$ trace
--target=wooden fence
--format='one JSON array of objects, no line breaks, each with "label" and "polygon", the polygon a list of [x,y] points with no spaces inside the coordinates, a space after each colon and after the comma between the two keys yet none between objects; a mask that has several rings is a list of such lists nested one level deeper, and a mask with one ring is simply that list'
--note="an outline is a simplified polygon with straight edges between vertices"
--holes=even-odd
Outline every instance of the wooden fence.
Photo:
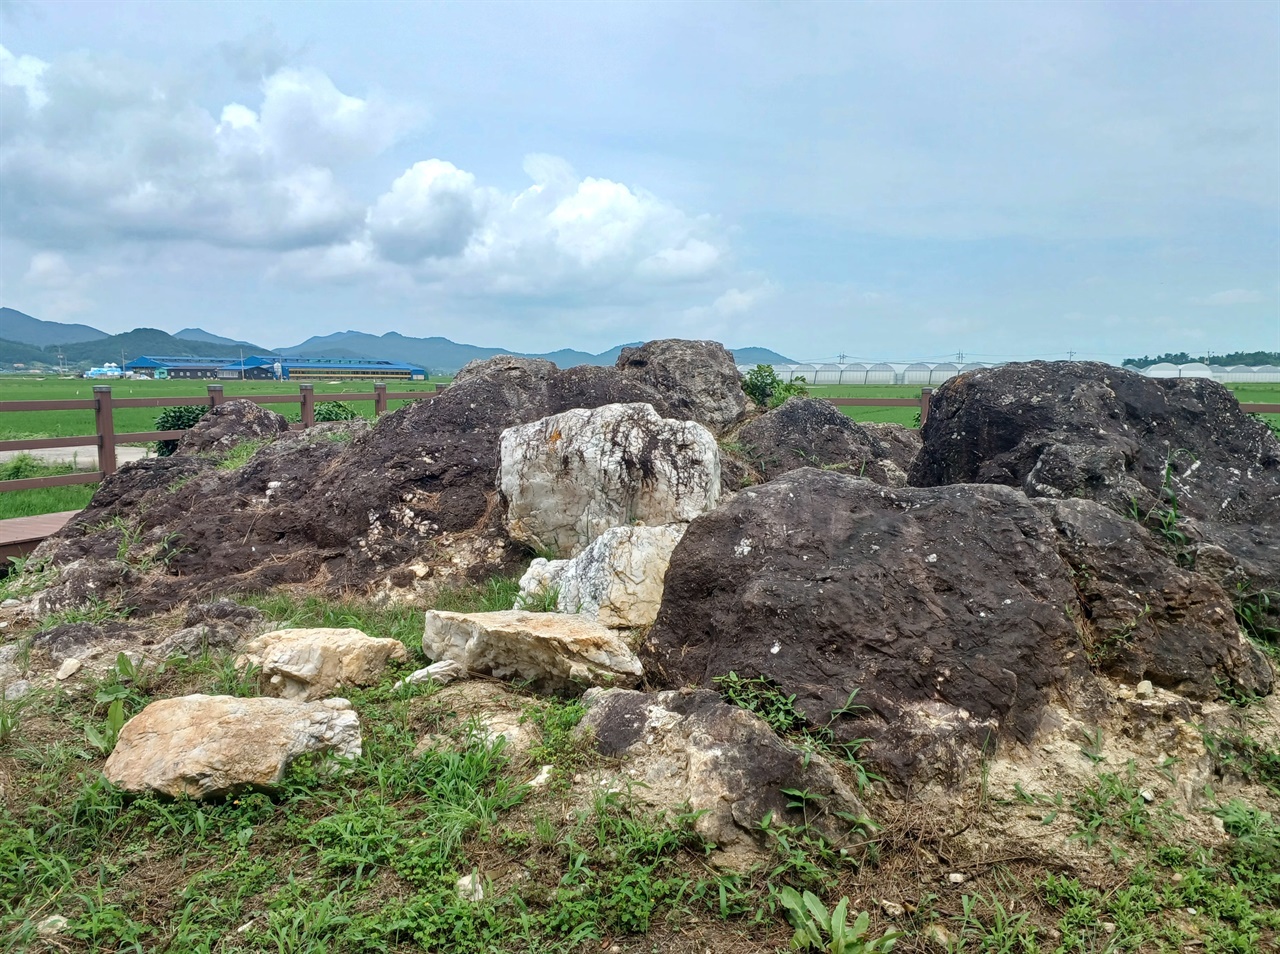
[{"label": "wooden fence", "polygon": [[[0,451],[22,451],[90,446],[97,449],[98,470],[54,476],[0,481],[0,492],[14,491],[98,482],[117,469],[117,445],[180,439],[184,429],[117,433],[114,424],[114,411],[121,408],[157,408],[181,406],[218,406],[227,400],[222,384],[208,385],[206,397],[167,397],[113,398],[111,386],[93,386],[93,398],[80,400],[0,401],[0,414],[60,410],[93,410],[95,418],[95,433],[90,435],[0,441]],[[375,417],[386,412],[389,401],[430,399],[440,392],[441,384],[435,392],[388,392],[386,384],[376,383],[372,394],[359,392],[315,393],[313,384],[299,384],[298,395],[284,394],[245,395],[236,397],[261,405],[292,404],[301,405],[301,423],[292,425],[293,429],[303,429],[315,425],[315,407],[318,402],[339,401],[345,402],[374,401]]]}]

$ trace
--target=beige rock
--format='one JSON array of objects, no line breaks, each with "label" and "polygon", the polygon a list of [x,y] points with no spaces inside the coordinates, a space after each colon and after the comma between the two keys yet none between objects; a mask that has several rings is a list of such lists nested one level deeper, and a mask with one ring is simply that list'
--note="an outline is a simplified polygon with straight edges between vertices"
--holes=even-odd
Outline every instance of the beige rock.
[{"label": "beige rock", "polygon": [[631,628],[652,625],[661,603],[665,575],[673,550],[686,531],[686,523],[654,527],[636,526],[617,527],[606,531],[577,556],[567,561],[535,560],[521,580],[521,599],[530,600],[553,590],[558,594],[558,612],[578,613],[595,618],[604,625],[616,628]]},{"label": "beige rock", "polygon": [[194,695],[153,702],[125,724],[103,771],[112,783],[130,792],[153,792],[175,797],[214,798],[249,789],[271,790],[280,784],[289,765],[301,755],[327,753],[350,758],[361,754],[360,725],[356,714],[344,698],[309,703],[267,698]]},{"label": "beige rock", "polygon": [[630,686],[638,682],[643,670],[633,651],[608,628],[584,616],[511,610],[499,612],[467,614],[428,610],[422,647],[432,660],[453,659],[471,672],[488,673],[500,678],[518,678],[530,682],[537,691],[548,692],[581,689],[591,686]]},{"label": "beige rock", "polygon": [[80,660],[74,657],[65,659],[54,676],[59,681],[64,681],[77,673],[82,668],[82,664]]},{"label": "beige rock", "polygon": [[260,686],[262,694],[285,699],[307,701],[329,697],[341,686],[366,686],[376,683],[391,660],[408,661],[408,653],[400,640],[371,637],[356,629],[329,628],[279,630],[267,633],[248,642],[236,662],[237,669],[243,670],[252,665],[261,670]]}]

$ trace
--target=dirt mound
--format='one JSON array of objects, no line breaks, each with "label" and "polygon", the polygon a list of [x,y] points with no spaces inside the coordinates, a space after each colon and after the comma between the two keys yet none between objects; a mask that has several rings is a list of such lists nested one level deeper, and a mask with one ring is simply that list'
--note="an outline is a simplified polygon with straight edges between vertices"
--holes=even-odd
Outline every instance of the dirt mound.
[{"label": "dirt mound", "polygon": [[[98,591],[145,614],[216,593],[265,590],[281,584],[314,582],[329,588],[411,587],[441,572],[473,580],[512,570],[524,552],[500,533],[502,504],[495,487],[502,430],[570,409],[631,402],[651,403],[661,414],[671,414],[662,394],[643,382],[606,368],[582,367],[559,372],[545,363],[496,358],[472,367],[467,378],[430,400],[417,401],[381,418],[370,431],[343,429],[324,439],[283,433],[238,467],[187,454],[128,465],[106,479],[87,510],[39,553],[57,564],[86,559],[119,563],[140,571],[121,579],[114,592]],[[457,546],[459,534],[488,535],[484,546]],[[447,554],[436,544],[447,536],[455,553]]]}]

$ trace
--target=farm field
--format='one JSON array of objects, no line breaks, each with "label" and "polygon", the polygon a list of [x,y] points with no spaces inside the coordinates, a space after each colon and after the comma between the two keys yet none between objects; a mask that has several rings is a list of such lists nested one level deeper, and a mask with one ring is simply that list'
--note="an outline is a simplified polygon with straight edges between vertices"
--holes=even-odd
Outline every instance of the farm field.
[{"label": "farm field", "polygon": [[[95,383],[110,383],[113,398],[206,396],[208,383],[222,383],[226,397],[266,394],[299,394],[297,382],[211,381],[138,381],[96,382],[83,379],[0,377],[0,401],[90,399]],[[93,411],[64,411],[21,412],[0,414],[0,440],[87,435],[94,434]],[[115,411],[114,421],[117,433],[154,430],[159,408],[122,408]],[[367,394],[369,401],[352,402],[353,409],[371,418],[374,413],[372,384],[365,381],[317,382],[317,392]],[[387,385],[390,391],[430,392],[447,378],[434,378],[427,382],[394,382]],[[288,416],[297,417],[299,408],[276,404],[273,408]],[[388,407],[393,410],[406,402],[393,402]]]}]

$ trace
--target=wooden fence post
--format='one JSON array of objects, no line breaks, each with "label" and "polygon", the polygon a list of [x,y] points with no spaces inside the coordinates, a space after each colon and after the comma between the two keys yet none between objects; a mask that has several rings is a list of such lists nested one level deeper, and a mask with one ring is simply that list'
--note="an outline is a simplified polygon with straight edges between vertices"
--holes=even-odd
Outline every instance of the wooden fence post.
[{"label": "wooden fence post", "polygon": [[215,408],[225,402],[223,385],[208,385],[207,389],[211,408]]},{"label": "wooden fence post", "polygon": [[299,385],[301,400],[301,419],[304,429],[315,426],[314,384],[304,383]]},{"label": "wooden fence post", "polygon": [[375,417],[379,417],[387,411],[387,385],[383,382],[375,382],[374,386],[375,396]]},{"label": "wooden fence post", "polygon": [[922,388],[920,403],[920,424],[922,429],[928,419],[933,388]]},{"label": "wooden fence post", "polygon": [[95,420],[98,443],[98,468],[105,476],[114,473],[117,468],[111,386],[94,386],[93,391],[96,401]]}]

